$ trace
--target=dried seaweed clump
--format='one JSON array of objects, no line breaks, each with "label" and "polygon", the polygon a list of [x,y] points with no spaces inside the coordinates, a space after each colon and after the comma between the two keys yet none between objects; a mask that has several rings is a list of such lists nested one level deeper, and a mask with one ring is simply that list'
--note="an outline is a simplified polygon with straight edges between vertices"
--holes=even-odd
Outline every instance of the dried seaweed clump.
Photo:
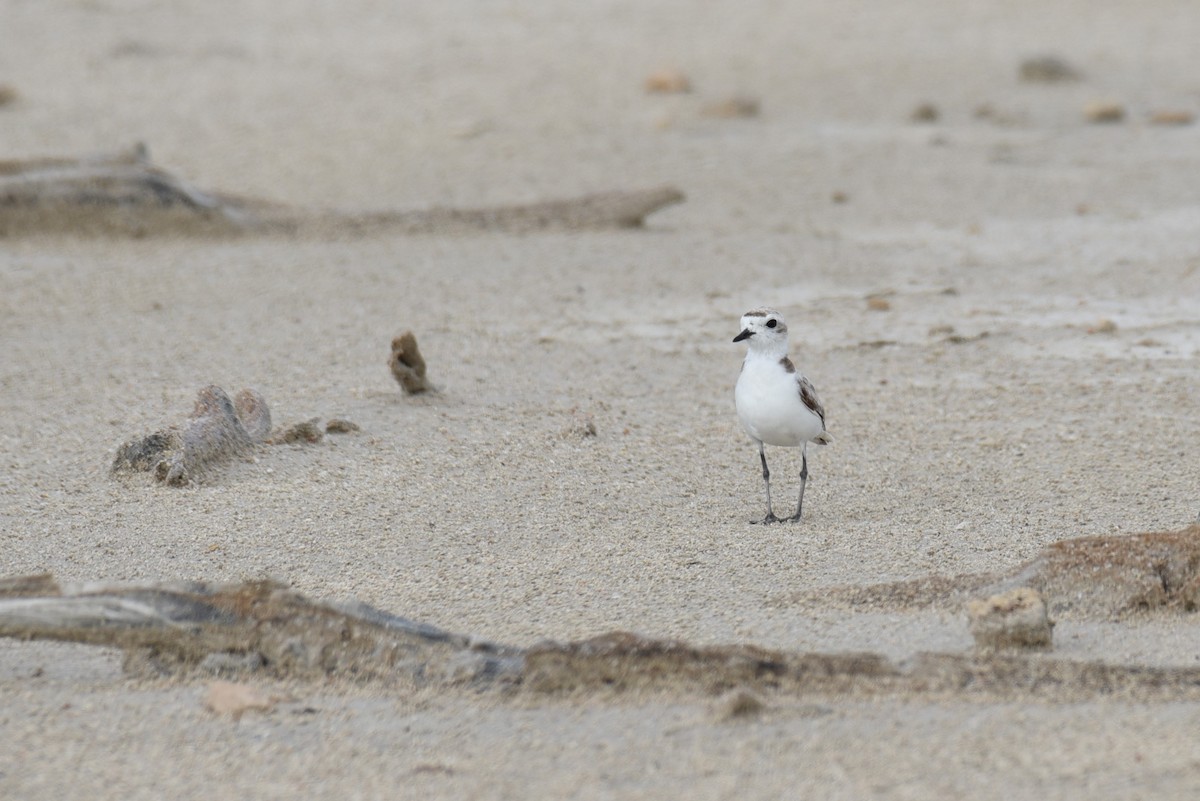
[{"label": "dried seaweed clump", "polygon": [[1200,610],[1200,524],[1179,531],[1142,533],[1131,535],[1086,537],[1059,541],[1045,548],[1040,555],[1015,575],[1008,584],[1029,586],[1039,590],[1046,599],[1051,613],[1111,617],[1147,610],[1168,609],[1190,612]]},{"label": "dried seaweed clump", "polygon": [[389,366],[394,377],[406,394],[417,394],[429,391],[436,391],[435,387],[426,379],[426,364],[419,350],[415,336],[412,331],[406,331],[392,339]]},{"label": "dried seaweed clump", "polygon": [[260,393],[252,389],[244,389],[232,400],[220,387],[210,385],[199,391],[193,411],[184,429],[170,428],[128,442],[119,449],[112,466],[114,472],[151,472],[158,481],[173,486],[184,486],[216,465],[236,457],[248,455],[254,445],[263,441],[272,429],[269,408]]}]

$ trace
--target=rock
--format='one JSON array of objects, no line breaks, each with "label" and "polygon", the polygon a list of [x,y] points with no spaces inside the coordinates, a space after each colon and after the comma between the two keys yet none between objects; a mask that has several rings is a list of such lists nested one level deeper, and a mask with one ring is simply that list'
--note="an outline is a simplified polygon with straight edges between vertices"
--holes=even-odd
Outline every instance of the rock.
[{"label": "rock", "polygon": [[1114,123],[1123,121],[1126,115],[1125,107],[1118,102],[1106,100],[1098,100],[1088,103],[1084,108],[1083,113],[1086,120],[1092,123]]},{"label": "rock", "polygon": [[1025,59],[1019,65],[1019,77],[1021,81],[1047,83],[1077,81],[1082,78],[1081,73],[1062,59],[1052,55],[1044,55]]},{"label": "rock", "polygon": [[357,432],[361,430],[360,426],[351,421],[339,418],[335,418],[329,420],[326,424],[325,429],[326,433],[335,433],[340,434]]},{"label": "rock", "polygon": [[1165,126],[1184,126],[1192,124],[1195,120],[1195,114],[1189,111],[1181,110],[1159,110],[1151,114],[1149,120],[1151,124]]},{"label": "rock", "polygon": [[418,394],[434,389],[426,379],[426,364],[419,350],[414,334],[409,330],[392,339],[392,350],[389,364],[393,376],[406,394]]},{"label": "rock", "polygon": [[917,123],[930,123],[935,122],[939,119],[940,115],[938,108],[933,104],[928,102],[924,102],[917,105],[910,114],[910,121]]},{"label": "rock", "polygon": [[757,98],[740,95],[735,95],[722,100],[708,104],[702,108],[701,114],[705,116],[723,119],[746,118],[757,117],[760,113],[760,102]]},{"label": "rock", "polygon": [[646,93],[657,94],[671,94],[688,93],[692,89],[690,80],[684,73],[675,69],[662,69],[651,73],[645,80],[644,85]]},{"label": "rock", "polygon": [[1045,649],[1051,647],[1053,623],[1049,619],[1045,602],[1038,591],[1029,587],[1019,587],[1012,590],[992,596],[984,600],[973,600],[967,603],[970,630],[978,648],[990,651],[1012,648],[1023,649]]}]

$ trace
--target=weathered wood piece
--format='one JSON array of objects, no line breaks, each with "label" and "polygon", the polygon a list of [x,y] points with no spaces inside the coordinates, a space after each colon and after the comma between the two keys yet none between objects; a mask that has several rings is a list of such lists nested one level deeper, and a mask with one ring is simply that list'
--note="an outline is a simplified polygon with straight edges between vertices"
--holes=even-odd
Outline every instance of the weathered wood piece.
[{"label": "weathered wood piece", "polygon": [[94,157],[0,161],[0,237],[46,235],[141,237],[161,235],[218,236],[282,233],[320,237],[357,236],[386,232],[417,234],[448,234],[482,232],[524,233],[545,230],[577,230],[640,227],[653,212],[684,200],[683,193],[672,187],[598,193],[571,198],[484,208],[431,208],[422,210],[352,212],[304,208],[202,190],[152,164],[144,145],[127,151]]},{"label": "weathered wood piece", "polygon": [[655,640],[620,631],[573,643],[545,642],[526,649],[484,642],[384,612],[357,602],[338,604],[311,601],[281,585],[263,580],[223,586],[189,583],[134,587],[106,586],[61,587],[47,576],[0,578],[0,636],[24,639],[47,639],[119,647],[126,651],[126,668],[141,675],[171,675],[259,673],[283,679],[315,680],[330,677],[438,688],[466,686],[552,694],[644,691],[718,694],[739,687],[759,692],[840,695],[979,695],[1043,697],[1060,701],[1106,695],[1144,699],[1200,699],[1200,668],[1150,666],[1064,660],[1028,653],[921,653],[901,666],[876,653],[792,653],[743,645],[698,647],[680,641]]}]

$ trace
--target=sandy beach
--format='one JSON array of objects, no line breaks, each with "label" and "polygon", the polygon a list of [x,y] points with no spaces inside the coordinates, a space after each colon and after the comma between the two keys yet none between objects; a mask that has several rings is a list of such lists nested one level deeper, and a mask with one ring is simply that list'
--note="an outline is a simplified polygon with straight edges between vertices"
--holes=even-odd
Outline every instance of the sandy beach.
[{"label": "sandy beach", "polygon": [[[634,230],[206,236],[15,236],[0,240],[0,577],[47,573],[64,583],[276,580],[313,599],[351,599],[455,632],[520,647],[623,631],[700,646],[746,644],[788,652],[871,652],[903,665],[922,653],[968,654],[974,646],[961,605],[848,604],[845,589],[945,576],[1011,574],[1057,540],[1185,529],[1200,516],[1200,238],[1200,124],[1200,7],[1181,1],[742,3],[425,4],[0,0],[0,81],[16,96],[0,107],[0,160],[86,155],[146,144],[156,164],[200,187],[306,208],[350,211],[488,206],[671,185],[687,196]],[[511,693],[241,676],[274,700],[236,720],[206,709],[207,677],[126,675],[118,649],[4,639],[0,644],[0,797],[17,799],[298,798],[1193,798],[1200,789],[1200,701],[1193,690],[1146,699],[1113,692],[1012,694],[765,692],[761,712],[732,717],[705,691]],[[759,457],[734,416],[732,389],[745,348],[732,343],[742,312],[766,304],[788,316],[794,361],[821,391],[833,444],[810,449],[804,521],[765,527]],[[263,446],[182,488],[109,472],[121,443],[186,420],[198,389],[259,390],[278,424],[342,417],[361,429],[313,443]],[[1150,669],[1200,668],[1200,622],[1174,607],[1140,614],[1058,616],[1050,658]],[[389,342],[404,329],[415,332],[437,393],[406,396],[388,373]],[[794,505],[800,454],[769,450],[776,504]],[[1050,54],[1078,72],[1070,81],[1021,80],[1021,62]],[[687,76],[690,92],[647,92],[646,78],[667,69]],[[1091,122],[1097,102],[1120,107],[1120,120]]]}]

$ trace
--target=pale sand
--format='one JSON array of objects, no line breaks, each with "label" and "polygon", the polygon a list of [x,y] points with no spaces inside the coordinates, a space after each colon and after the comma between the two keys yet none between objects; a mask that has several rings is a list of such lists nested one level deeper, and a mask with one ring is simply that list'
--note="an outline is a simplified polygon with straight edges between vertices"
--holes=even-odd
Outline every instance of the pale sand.
[{"label": "pale sand", "polygon": [[[1198,108],[1200,7],[1185,2],[743,3],[719,13],[686,3],[458,4],[147,2],[1,3],[0,78],[22,96],[0,112],[4,157],[81,154],[146,141],[157,161],[202,186],[308,205],[363,209],[498,203],[672,183],[689,201],[652,217],[648,232],[205,241],[13,241],[0,243],[1,576],[47,571],[66,581],[273,577],[315,597],[355,597],[400,614],[517,645],[623,629],[703,643],[749,642],[786,650],[961,651],[971,646],[962,614],[844,610],[794,602],[799,589],[1014,568],[1051,541],[1081,535],[1183,528],[1200,513],[1200,410],[1196,390],[1200,348],[1199,127],[1150,127],[1150,111]],[[513,699],[336,686],[283,687],[295,700],[233,723],[203,709],[204,683],[128,681],[115,654],[74,645],[0,645],[0,796],[16,798],[503,798],[822,797],[837,798],[1194,797],[1200,785],[1197,702],[777,698],[759,720],[720,723],[707,698]],[[835,444],[811,454],[804,524],[753,528],[763,509],[756,454],[732,415],[738,315],[765,302],[789,314],[796,361],[821,390]],[[364,429],[314,446],[273,447],[198,488],[171,489],[107,474],[118,445],[185,417],[197,390],[208,383],[261,390],[278,422],[344,416]],[[1200,630],[1192,616],[1127,622],[1060,621],[1056,655],[1130,663],[1196,665]],[[440,396],[402,397],[386,367],[391,337],[414,329]],[[1086,79],[1059,86],[1018,82],[1019,60],[1047,51],[1068,59]],[[658,67],[681,67],[696,87],[692,95],[645,95],[642,80]],[[707,119],[700,108],[738,92],[762,98],[759,118]],[[770,453],[780,507],[794,500],[796,453]],[[1081,108],[1098,97],[1126,103],[1126,123],[1085,125]],[[935,125],[908,122],[922,100],[942,111]],[[869,311],[866,296],[882,291],[891,310]],[[1003,121],[975,117],[987,103]]]}]

